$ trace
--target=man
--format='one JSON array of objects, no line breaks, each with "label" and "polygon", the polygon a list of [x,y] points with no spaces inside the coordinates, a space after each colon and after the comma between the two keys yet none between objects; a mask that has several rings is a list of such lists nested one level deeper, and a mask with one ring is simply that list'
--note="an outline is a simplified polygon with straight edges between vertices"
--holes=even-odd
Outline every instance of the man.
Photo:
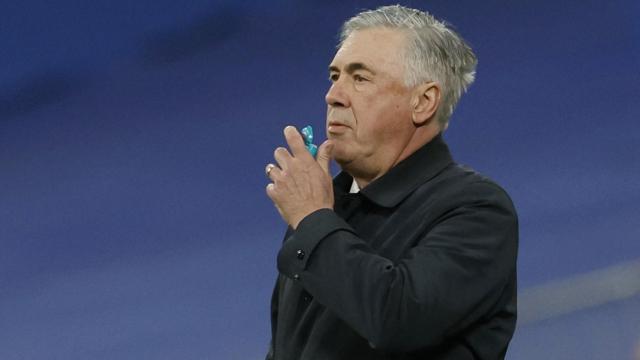
[{"label": "man", "polygon": [[[469,46],[454,32],[425,12],[398,6],[389,6],[358,14],[344,24],[340,46],[328,69],[332,84],[327,94],[327,140],[319,147],[316,161],[308,152],[298,131],[289,125],[284,132],[290,151],[279,147],[274,154],[277,164],[267,164],[266,172],[271,181],[265,189],[289,227],[278,257],[279,274],[272,300],[272,341],[267,359],[283,360],[364,359],[503,359],[516,324],[516,298],[517,217],[509,197],[498,185],[468,168],[455,164],[441,135],[460,96],[474,79],[476,60]],[[332,181],[329,171],[329,159],[334,159],[344,170]]]}]

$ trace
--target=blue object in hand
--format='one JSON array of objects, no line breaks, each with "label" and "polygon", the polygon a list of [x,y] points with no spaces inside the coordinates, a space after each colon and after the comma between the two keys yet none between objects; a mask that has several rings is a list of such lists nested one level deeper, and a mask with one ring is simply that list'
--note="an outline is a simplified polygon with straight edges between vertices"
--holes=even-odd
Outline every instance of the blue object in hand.
[{"label": "blue object in hand", "polygon": [[317,152],[317,147],[313,142],[313,129],[311,125],[304,127],[301,131],[302,136],[304,141],[304,143],[308,150],[315,159]]}]

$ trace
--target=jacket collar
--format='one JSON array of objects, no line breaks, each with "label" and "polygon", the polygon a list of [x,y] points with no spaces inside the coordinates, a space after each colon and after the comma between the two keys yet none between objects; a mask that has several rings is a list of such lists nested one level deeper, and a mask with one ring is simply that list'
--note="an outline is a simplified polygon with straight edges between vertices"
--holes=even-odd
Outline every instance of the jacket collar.
[{"label": "jacket collar", "polygon": [[[429,142],[392,168],[386,173],[363,188],[359,193],[376,204],[383,207],[394,207],[420,186],[432,178],[453,162],[450,152],[440,133]],[[343,171],[334,178],[334,189],[336,197],[343,196],[349,192],[353,178],[347,173]]]}]

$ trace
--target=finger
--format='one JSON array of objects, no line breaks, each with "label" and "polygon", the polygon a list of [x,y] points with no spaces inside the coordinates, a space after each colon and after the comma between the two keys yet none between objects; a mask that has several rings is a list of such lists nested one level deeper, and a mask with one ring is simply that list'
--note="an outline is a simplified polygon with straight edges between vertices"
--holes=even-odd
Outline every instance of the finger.
[{"label": "finger", "polygon": [[275,167],[275,165],[270,163],[266,165],[265,169],[265,173],[268,178],[270,178],[270,174],[271,172]]},{"label": "finger", "polygon": [[301,135],[294,126],[286,126],[284,132],[285,138],[294,157],[307,158],[312,158],[305,145]]},{"label": "finger", "polygon": [[317,161],[320,166],[326,174],[330,175],[330,170],[329,166],[330,166],[331,155],[333,148],[334,144],[329,140],[327,140],[321,144],[318,150]]},{"label": "finger", "polygon": [[273,183],[269,183],[266,187],[266,191],[267,195],[277,207],[277,197],[276,188],[274,184]]},{"label": "finger", "polygon": [[277,166],[273,164],[269,163],[265,168],[265,173],[269,179],[275,182],[275,180],[280,178],[280,174],[282,170]]},{"label": "finger", "polygon": [[284,213],[278,204],[278,195],[275,187],[274,184],[268,184],[266,187],[266,192],[268,196],[272,201],[275,207],[279,213],[284,219],[285,217]]},{"label": "finger", "polygon": [[269,197],[273,200],[274,200],[275,192],[275,186],[273,183],[269,183],[266,187],[266,192]]},{"label": "finger", "polygon": [[278,164],[281,169],[286,170],[288,169],[288,164],[292,159],[293,158],[290,153],[286,149],[282,147],[278,147],[274,152],[274,157]]}]

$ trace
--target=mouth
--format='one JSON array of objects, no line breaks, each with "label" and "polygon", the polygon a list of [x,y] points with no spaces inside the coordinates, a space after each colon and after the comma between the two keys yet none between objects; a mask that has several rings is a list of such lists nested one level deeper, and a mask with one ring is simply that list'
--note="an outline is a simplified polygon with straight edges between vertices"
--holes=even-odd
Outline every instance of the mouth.
[{"label": "mouth", "polygon": [[350,129],[350,127],[349,126],[345,124],[340,122],[330,121],[326,130],[330,133],[334,134],[338,134],[342,133],[348,129]]}]

